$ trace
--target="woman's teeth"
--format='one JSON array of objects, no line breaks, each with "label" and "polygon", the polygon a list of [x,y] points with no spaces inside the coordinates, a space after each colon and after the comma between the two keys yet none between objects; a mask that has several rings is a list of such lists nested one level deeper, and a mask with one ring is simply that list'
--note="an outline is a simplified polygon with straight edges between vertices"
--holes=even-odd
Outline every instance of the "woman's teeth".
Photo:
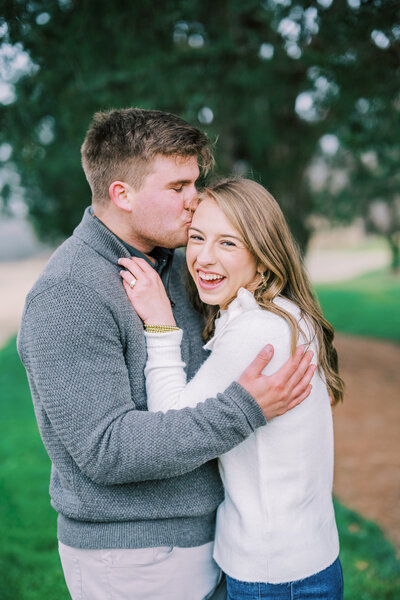
[{"label": "woman's teeth", "polygon": [[199,273],[199,277],[203,280],[208,280],[206,281],[215,280],[219,280],[223,279],[223,276],[220,275],[208,274]]}]

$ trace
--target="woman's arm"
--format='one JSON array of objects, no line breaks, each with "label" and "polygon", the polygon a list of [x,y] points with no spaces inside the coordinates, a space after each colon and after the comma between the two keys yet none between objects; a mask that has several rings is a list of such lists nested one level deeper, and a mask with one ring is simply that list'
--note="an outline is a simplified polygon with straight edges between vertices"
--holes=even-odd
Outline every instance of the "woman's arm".
[{"label": "woman's arm", "polygon": [[181,358],[181,351],[182,329],[165,333],[145,333],[147,348],[147,361],[145,369],[147,402],[149,411],[160,411],[165,412],[170,409],[178,409],[184,406],[196,406],[198,402],[190,403],[184,391],[187,383],[184,363]]},{"label": "woman's arm", "polygon": [[[167,344],[168,348],[160,350],[156,361],[167,359],[167,363],[152,363],[152,372],[148,371],[148,401],[150,410],[165,410],[186,406],[195,406],[209,397],[224,391],[233,381],[237,381],[259,404],[265,416],[269,420],[284,413],[300,403],[309,395],[311,388],[309,384],[315,368],[309,364],[313,353],[304,351],[303,347],[298,348],[294,357],[289,360],[289,341],[287,345],[286,362],[280,369],[281,348],[274,348],[274,357],[270,359],[271,351],[259,353],[267,342],[273,344],[282,337],[290,337],[287,324],[266,311],[257,310],[250,314],[257,313],[248,331],[230,327],[231,339],[227,339],[223,352],[219,354],[219,346],[213,350],[213,360],[208,359],[197,375],[184,389],[186,379],[180,355],[180,348],[176,333],[152,334]],[[122,259],[118,262],[129,271],[120,271],[127,294],[134,308],[145,324],[174,326],[175,322],[170,303],[160,278],[154,269],[143,259]],[[267,377],[260,375],[261,369],[268,363],[268,372],[274,374]],[[266,326],[266,319],[272,320],[275,324]],[[262,319],[262,324],[257,324],[258,319]]]},{"label": "woman's arm", "polygon": [[211,354],[191,381],[187,383],[180,351],[181,331],[176,331],[164,334],[146,334],[148,359],[145,371],[148,408],[152,411],[160,410],[164,412],[170,409],[179,409],[187,406],[194,407],[206,398],[223,392],[233,381],[237,381],[244,369],[267,343],[273,343],[275,350],[274,356],[265,373],[273,373],[290,357],[290,332],[286,322],[264,311],[255,310],[244,314],[234,319],[220,335]]}]

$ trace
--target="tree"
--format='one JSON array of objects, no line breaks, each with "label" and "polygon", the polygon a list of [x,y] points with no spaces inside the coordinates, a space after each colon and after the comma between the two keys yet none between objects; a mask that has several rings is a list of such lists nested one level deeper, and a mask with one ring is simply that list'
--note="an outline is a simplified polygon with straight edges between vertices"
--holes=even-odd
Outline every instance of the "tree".
[{"label": "tree", "polygon": [[[37,67],[15,84],[17,101],[1,108],[2,140],[13,145],[13,160],[22,177],[30,214],[42,236],[67,235],[80,218],[84,206],[89,203],[88,190],[79,162],[79,147],[91,116],[98,109],[134,105],[171,111],[204,128],[217,142],[218,173],[249,173],[260,181],[277,197],[302,248],[306,247],[311,231],[308,215],[321,211],[321,203],[309,183],[309,167],[320,152],[319,142],[325,134],[336,135],[342,147],[361,154],[374,146],[374,131],[380,127],[380,120],[393,102],[399,62],[399,6],[395,0],[322,0],[316,1],[266,0],[168,0],[164,2],[108,3],[103,0],[14,2],[5,1],[2,44],[22,44]],[[362,100],[374,106],[377,97],[382,107],[376,114],[374,128],[360,127],[359,104]]]}]

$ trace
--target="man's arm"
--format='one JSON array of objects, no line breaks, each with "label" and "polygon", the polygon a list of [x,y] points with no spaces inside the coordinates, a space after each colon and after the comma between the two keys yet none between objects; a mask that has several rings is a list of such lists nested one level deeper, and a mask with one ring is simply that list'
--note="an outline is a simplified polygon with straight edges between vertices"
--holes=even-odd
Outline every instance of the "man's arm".
[{"label": "man's arm", "polygon": [[[182,331],[171,331],[167,333],[145,333],[147,348],[147,362],[145,370],[147,399],[149,410],[166,412],[171,409],[180,409],[186,407],[195,407],[205,399],[223,391],[231,382],[240,379],[258,394],[266,417],[270,419],[286,412],[289,398],[294,398],[289,403],[293,407],[309,394],[311,386],[297,383],[297,377],[307,374],[311,377],[315,369],[315,365],[307,366],[309,359],[313,356],[312,351],[302,358],[303,348],[299,349],[296,357],[290,360],[291,334],[286,322],[265,311],[251,311],[234,319],[217,338],[210,355],[189,383],[186,382],[186,376],[181,356],[181,347]],[[268,370],[268,376],[261,375],[261,371],[273,355],[272,343],[276,350],[274,358]],[[268,339],[269,343],[268,352],[260,351]],[[243,370],[255,355],[255,359],[243,374]],[[272,394],[265,392],[272,389]]]},{"label": "man's arm", "polygon": [[106,485],[172,477],[192,470],[211,459],[223,454],[242,441],[258,427],[265,424],[265,419],[258,405],[249,394],[250,390],[260,397],[265,409],[271,402],[279,405],[279,410],[284,410],[280,383],[270,399],[263,389],[257,369],[261,369],[268,363],[261,355],[245,374],[244,387],[234,383],[222,394],[208,400],[194,409],[153,414],[136,409],[124,356],[117,320],[102,298],[91,289],[81,284],[66,281],[43,292],[31,301],[24,316],[19,339],[19,352],[28,372],[33,395],[45,412],[56,434],[81,470],[93,481]]},{"label": "man's arm", "polygon": [[90,288],[70,281],[66,281],[46,290],[32,300],[25,311],[19,337],[19,351],[27,370],[35,402],[44,410],[54,432],[81,470],[93,481],[105,485],[167,478],[188,472],[237,445],[258,427],[266,423],[258,404],[237,384],[233,384],[225,393],[204,402],[202,407],[164,414],[137,410],[125,361],[117,320],[103,299]]}]

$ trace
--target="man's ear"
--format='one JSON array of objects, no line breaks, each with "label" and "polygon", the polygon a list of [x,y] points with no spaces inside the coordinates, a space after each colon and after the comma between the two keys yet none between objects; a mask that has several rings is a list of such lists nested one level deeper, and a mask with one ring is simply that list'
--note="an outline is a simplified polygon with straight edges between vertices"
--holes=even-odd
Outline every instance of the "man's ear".
[{"label": "man's ear", "polygon": [[121,181],[115,181],[110,184],[109,189],[109,196],[113,204],[120,209],[127,212],[132,212],[132,206],[133,192],[132,188],[128,183]]}]

